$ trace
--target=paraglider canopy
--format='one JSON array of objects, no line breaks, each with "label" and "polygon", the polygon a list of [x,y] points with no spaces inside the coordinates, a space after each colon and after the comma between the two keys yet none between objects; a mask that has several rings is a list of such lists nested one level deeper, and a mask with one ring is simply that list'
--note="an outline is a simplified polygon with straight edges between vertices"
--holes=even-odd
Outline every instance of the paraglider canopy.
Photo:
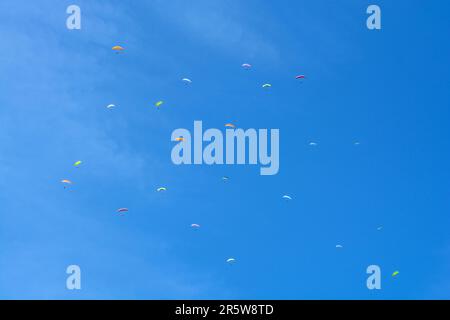
[{"label": "paraglider canopy", "polygon": [[64,179],[60,181],[62,182],[60,183],[71,184],[72,184],[72,181],[65,179]]},{"label": "paraglider canopy", "polygon": [[160,192],[168,190],[164,187],[158,187],[157,190],[157,192]]},{"label": "paraglider canopy", "polygon": [[80,159],[78,162],[77,160],[74,164],[75,167],[77,167],[82,164],[82,162]]},{"label": "paraglider canopy", "polygon": [[114,104],[110,104],[105,108],[110,109],[112,109],[116,106]]},{"label": "paraglider canopy", "polygon": [[182,81],[186,83],[190,83],[188,84],[193,83],[191,82],[193,81],[188,78],[183,78]]},{"label": "paraglider canopy", "polygon": [[264,88],[268,88],[272,86],[271,84],[267,83],[265,84],[263,84],[262,87]]},{"label": "paraglider canopy", "polygon": [[119,214],[118,215],[122,216],[130,210],[127,208],[120,208],[115,211]]},{"label": "paraglider canopy", "polygon": [[227,123],[226,125],[225,123],[225,127],[230,128],[235,128],[236,126],[235,125],[231,123]]},{"label": "paraglider canopy", "polygon": [[394,271],[392,275],[392,277],[396,277],[399,273],[399,271]]},{"label": "paraglider canopy", "polygon": [[251,64],[245,63],[241,65],[243,66],[242,67],[246,69],[247,69],[251,68]]},{"label": "paraglider canopy", "polygon": [[123,51],[124,49],[122,46],[118,45],[114,46],[113,45],[112,50],[113,50],[117,52],[119,51]]},{"label": "paraglider canopy", "polygon": [[288,195],[283,195],[282,198],[286,200],[292,200],[292,197]]},{"label": "paraglider canopy", "polygon": [[294,78],[299,79],[305,79],[305,75],[298,75]]},{"label": "paraglider canopy", "polygon": [[125,214],[124,213],[129,211],[128,208],[120,208],[115,211],[121,215]]},{"label": "paraglider canopy", "polygon": [[158,109],[164,102],[164,101],[161,100],[161,101],[156,102],[155,105]]},{"label": "paraglider canopy", "polygon": [[190,225],[192,226],[190,227],[195,228],[200,228],[200,225],[198,224],[194,224],[196,223]]},{"label": "paraglider canopy", "polygon": [[226,262],[232,264],[230,263],[235,263],[236,261],[236,259],[232,258],[228,258],[226,261]]}]

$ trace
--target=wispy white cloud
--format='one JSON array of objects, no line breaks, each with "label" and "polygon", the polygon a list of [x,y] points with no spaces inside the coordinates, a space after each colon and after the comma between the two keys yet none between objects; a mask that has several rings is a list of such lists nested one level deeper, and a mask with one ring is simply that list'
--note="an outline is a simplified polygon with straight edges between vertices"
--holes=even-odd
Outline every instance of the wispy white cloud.
[{"label": "wispy white cloud", "polygon": [[257,30],[246,20],[245,16],[251,12],[251,8],[247,8],[244,2],[216,1],[195,1],[191,2],[179,1],[151,1],[151,8],[160,15],[161,19],[177,28],[180,33],[185,35],[208,46],[213,50],[246,59],[257,57],[263,60],[275,60],[279,58],[279,53],[275,44],[265,36],[264,30]]},{"label": "wispy white cloud", "polygon": [[[0,57],[0,166],[0,184],[3,209],[0,213],[1,245],[4,258],[0,267],[2,297],[13,298],[23,297],[24,289],[28,289],[26,298],[56,298],[67,297],[67,292],[63,290],[65,261],[75,262],[70,257],[70,253],[96,264],[98,256],[139,267],[141,271],[152,270],[148,278],[155,281],[130,284],[123,293],[110,293],[106,289],[84,290],[85,297],[96,298],[133,296],[133,292],[138,290],[146,297],[163,293],[169,296],[196,295],[202,288],[189,284],[174,270],[168,275],[164,264],[149,268],[148,262],[138,257],[143,247],[133,250],[117,245],[121,237],[132,243],[144,243],[151,239],[152,246],[145,244],[145,248],[155,253],[155,257],[165,255],[166,241],[158,236],[145,235],[145,242],[140,234],[131,228],[106,226],[100,209],[107,207],[113,217],[114,208],[108,208],[99,197],[98,203],[82,202],[89,197],[70,198],[70,193],[54,193],[59,180],[74,173],[71,164],[76,160],[86,160],[88,174],[83,176],[90,184],[88,190],[107,189],[114,181],[131,182],[138,187],[160,170],[162,161],[168,158],[154,155],[150,149],[142,153],[120,137],[120,130],[126,131],[128,123],[112,116],[104,107],[111,102],[96,95],[96,88],[113,84],[118,72],[104,61],[106,53],[111,55],[110,44],[125,39],[130,43],[136,40],[133,35],[122,33],[119,25],[105,21],[120,18],[121,23],[132,23],[132,19],[119,8],[103,3],[82,7],[90,18],[83,23],[83,31],[78,34],[65,29],[65,7],[60,11],[52,10],[54,1],[44,1],[37,5],[22,4],[19,9],[12,1],[10,13],[18,16],[17,20],[8,18],[0,30],[0,37],[8,48]],[[93,252],[78,252],[72,240],[84,238],[81,248],[92,248]],[[119,277],[130,273],[120,263],[112,269],[122,272]],[[177,257],[169,257],[165,263],[177,266]],[[101,236],[105,233],[117,236],[112,240]],[[30,269],[34,270],[30,282],[27,276]],[[98,280],[107,286],[110,279]],[[36,24],[38,17],[45,22]],[[127,283],[125,277],[118,285]],[[122,191],[128,191],[125,182]],[[87,50],[94,47],[98,50]]]}]

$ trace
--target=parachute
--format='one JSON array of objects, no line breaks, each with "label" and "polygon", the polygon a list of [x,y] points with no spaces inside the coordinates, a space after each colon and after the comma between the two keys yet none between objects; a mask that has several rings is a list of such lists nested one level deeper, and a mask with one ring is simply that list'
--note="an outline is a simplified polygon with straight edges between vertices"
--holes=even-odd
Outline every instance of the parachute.
[{"label": "parachute", "polygon": [[112,50],[117,52],[117,53],[124,50],[125,49],[121,46],[117,45],[118,46],[114,46],[113,45]]},{"label": "parachute", "polygon": [[224,125],[226,126],[224,127],[231,128],[235,128],[236,126],[234,124],[228,123]]},{"label": "parachute", "polygon": [[292,197],[288,195],[283,195],[282,198],[288,200],[292,200]]},{"label": "parachute", "polygon": [[236,262],[236,259],[232,258],[230,258],[225,261],[228,263],[232,263]]},{"label": "parachute", "polygon": [[75,167],[79,167],[77,166],[81,165],[82,161],[76,161],[74,164]]},{"label": "parachute", "polygon": [[168,190],[164,187],[159,187],[159,189],[158,187],[156,191],[159,192],[165,191]]},{"label": "parachute", "polygon": [[188,78],[183,78],[182,81],[186,83],[190,83],[188,84],[193,83],[191,82],[193,81]]},{"label": "parachute", "polygon": [[118,212],[120,216],[121,214],[121,216],[125,214],[124,213],[128,212],[130,210],[127,208],[120,208],[116,210],[117,214]]},{"label": "parachute", "polygon": [[165,102],[163,101],[159,101],[155,103],[155,106],[158,108]]},{"label": "parachute", "polygon": [[268,88],[272,86],[271,84],[267,83],[265,84],[264,85],[263,83],[262,88]]},{"label": "parachute", "polygon": [[242,64],[242,67],[246,69],[252,68],[251,67],[251,65],[247,63],[243,63],[245,64]]},{"label": "parachute", "polygon": [[115,105],[114,104],[110,104],[105,108],[110,109],[116,108],[115,107]]}]

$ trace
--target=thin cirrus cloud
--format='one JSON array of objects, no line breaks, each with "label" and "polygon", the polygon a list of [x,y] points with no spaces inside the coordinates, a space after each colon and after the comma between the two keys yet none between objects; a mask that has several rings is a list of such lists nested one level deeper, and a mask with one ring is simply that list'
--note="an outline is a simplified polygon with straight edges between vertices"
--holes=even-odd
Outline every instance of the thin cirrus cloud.
[{"label": "thin cirrus cloud", "polygon": [[155,1],[151,3],[151,8],[162,18],[181,32],[195,40],[207,45],[214,50],[218,50],[234,56],[247,57],[264,56],[264,59],[271,59],[276,60],[278,57],[278,50],[272,41],[264,37],[264,32],[258,31],[251,24],[245,20],[243,13],[246,15],[251,14],[251,10],[245,7],[244,3],[239,3],[200,1],[189,3],[181,1],[174,1],[170,2],[162,1]]}]

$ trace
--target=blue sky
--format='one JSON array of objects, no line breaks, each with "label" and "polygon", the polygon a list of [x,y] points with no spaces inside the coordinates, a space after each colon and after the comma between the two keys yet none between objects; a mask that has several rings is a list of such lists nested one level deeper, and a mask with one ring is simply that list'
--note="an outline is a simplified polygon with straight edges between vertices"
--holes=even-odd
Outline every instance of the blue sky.
[{"label": "blue sky", "polygon": [[[3,0],[0,5],[0,203],[0,299],[435,299],[450,298],[450,240],[449,231],[450,190],[449,33],[449,1],[331,1],[133,1],[47,1]],[[205,128],[223,128],[223,124],[234,121],[241,128],[280,128],[280,172],[273,176],[259,176],[259,166],[175,166],[170,160],[172,130],[193,127],[193,120],[202,120]],[[366,27],[366,7],[374,2],[382,9],[382,31],[369,31]],[[66,7],[72,3],[82,7],[82,30],[66,30]],[[66,266],[78,264],[82,271],[82,291],[66,290]],[[365,269],[373,263],[382,269],[382,290],[367,290]],[[131,209],[125,217],[118,217],[115,211],[122,206]],[[124,45],[125,54],[113,54],[111,46]],[[62,188],[60,179],[75,181],[69,189]],[[188,87],[179,80],[186,76],[194,81]],[[153,106],[158,99],[166,102],[159,111]],[[293,77],[304,73],[308,78],[300,83]],[[154,192],[157,186],[167,186],[167,193]],[[294,201],[281,201],[282,194],[292,195]],[[241,63],[252,63],[252,70],[242,70]],[[190,229],[191,222],[203,225],[198,231]],[[267,91],[260,88],[267,81],[274,86]],[[224,261],[235,256],[237,263],[230,266]],[[395,280],[389,275],[397,269],[401,273]],[[116,103],[116,110],[106,110],[105,105]],[[83,160],[81,168],[72,167],[76,160]],[[315,148],[308,145],[309,140],[319,143]],[[225,175],[231,178],[225,184],[220,178]],[[343,244],[343,250],[336,250],[335,244]]]}]

